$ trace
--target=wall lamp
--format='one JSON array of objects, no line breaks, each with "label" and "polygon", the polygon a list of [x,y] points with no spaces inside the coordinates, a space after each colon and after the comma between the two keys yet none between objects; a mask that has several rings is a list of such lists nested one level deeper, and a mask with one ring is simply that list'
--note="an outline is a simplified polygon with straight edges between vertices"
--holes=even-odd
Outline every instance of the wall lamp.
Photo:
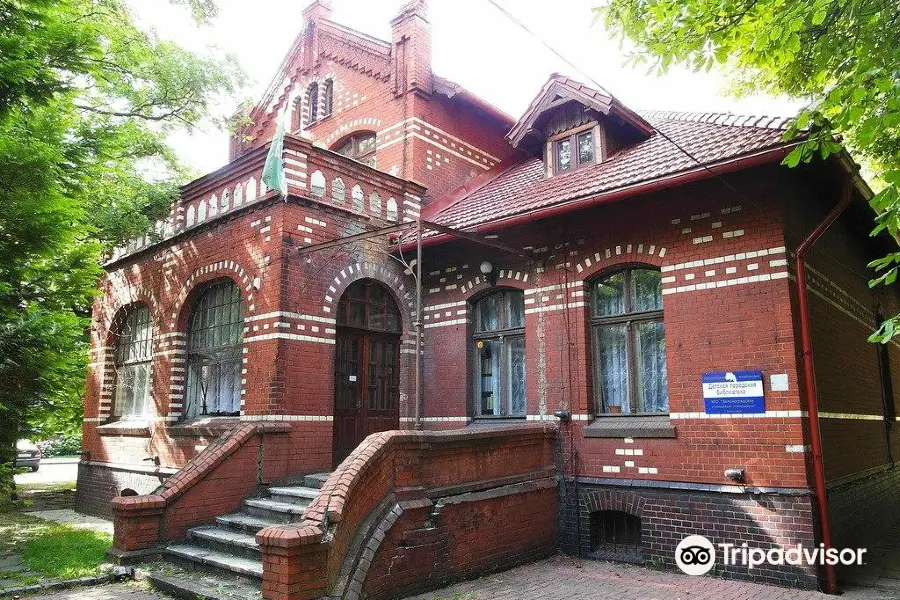
[{"label": "wall lamp", "polygon": [[488,261],[483,261],[480,265],[480,271],[486,280],[491,286],[495,285],[497,279],[497,275],[495,271],[492,263]]}]

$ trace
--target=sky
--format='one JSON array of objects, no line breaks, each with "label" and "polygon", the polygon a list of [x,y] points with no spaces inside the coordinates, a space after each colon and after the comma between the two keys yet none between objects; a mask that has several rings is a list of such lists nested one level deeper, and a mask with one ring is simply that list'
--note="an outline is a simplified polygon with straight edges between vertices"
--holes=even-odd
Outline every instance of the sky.
[{"label": "sky", "polygon": [[[728,112],[757,115],[790,115],[801,106],[793,100],[760,96],[737,99],[727,94],[727,79],[720,73],[697,73],[675,68],[664,77],[648,74],[646,65],[635,67],[626,64],[628,51],[609,38],[601,23],[595,23],[592,8],[603,0],[496,0],[542,39],[630,108]],[[514,117],[519,117],[553,71],[590,83],[486,0],[429,0],[434,72],[458,83]],[[243,98],[260,99],[302,26],[302,13],[306,0],[218,0],[220,15],[210,26],[196,26],[185,9],[159,0],[128,0],[140,25],[197,52],[232,53],[248,75],[247,87],[233,98],[224,98],[216,109],[223,115],[231,114]],[[331,0],[333,21],[390,41],[390,20],[408,0]],[[228,134],[209,125],[190,133],[176,132],[170,140],[183,161],[201,174],[227,164]]]}]

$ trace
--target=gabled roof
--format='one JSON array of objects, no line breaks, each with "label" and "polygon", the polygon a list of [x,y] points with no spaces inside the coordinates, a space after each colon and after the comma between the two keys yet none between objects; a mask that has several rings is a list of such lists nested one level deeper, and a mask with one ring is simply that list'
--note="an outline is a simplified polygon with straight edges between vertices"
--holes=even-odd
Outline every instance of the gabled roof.
[{"label": "gabled roof", "polygon": [[647,112],[640,118],[666,134],[672,141],[657,133],[615,153],[602,163],[547,178],[543,161],[540,157],[527,157],[509,165],[499,165],[494,179],[466,193],[450,192],[453,202],[438,200],[424,209],[425,218],[447,226],[462,229],[495,227],[513,218],[540,213],[547,209],[578,203],[583,200],[601,201],[644,191],[643,185],[668,180],[676,181],[685,174],[696,173],[700,176],[711,176],[707,169],[742,159],[766,157],[772,161],[778,161],[792,144],[782,140],[786,119],[702,113]]},{"label": "gabled roof", "polygon": [[654,129],[641,116],[627,108],[606,91],[593,88],[559,74],[553,74],[508,134],[507,139],[515,147],[519,147],[522,141],[533,132],[537,122],[547,111],[566,102],[574,101],[605,115],[615,114],[644,134],[649,135]]}]

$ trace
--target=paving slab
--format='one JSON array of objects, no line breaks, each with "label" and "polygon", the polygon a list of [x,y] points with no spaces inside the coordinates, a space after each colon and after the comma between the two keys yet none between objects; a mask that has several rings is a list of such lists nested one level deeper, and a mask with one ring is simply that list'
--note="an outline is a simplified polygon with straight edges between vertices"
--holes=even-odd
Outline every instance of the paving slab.
[{"label": "paving slab", "polygon": [[50,510],[34,511],[23,513],[29,516],[55,522],[75,528],[91,530],[112,535],[113,533],[113,525],[112,521],[96,517],[78,513],[72,509],[60,509],[58,510]]}]

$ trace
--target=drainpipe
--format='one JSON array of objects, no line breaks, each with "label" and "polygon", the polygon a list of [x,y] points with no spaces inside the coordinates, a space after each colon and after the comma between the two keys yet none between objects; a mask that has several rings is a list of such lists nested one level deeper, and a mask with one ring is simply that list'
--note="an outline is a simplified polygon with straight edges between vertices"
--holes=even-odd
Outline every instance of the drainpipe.
[{"label": "drainpipe", "polygon": [[[850,204],[852,195],[853,181],[852,176],[848,181],[837,204],[824,219],[800,244],[796,250],[796,271],[801,337],[801,348],[805,386],[805,400],[809,423],[810,442],[813,466],[815,491],[821,540],[826,550],[832,547],[831,532],[818,412],[818,403],[814,369],[811,332],[809,317],[809,302],[805,259],[809,250],[833,224]],[[829,594],[836,594],[836,578],[834,566],[826,564],[824,568],[825,581],[824,591]]]}]

